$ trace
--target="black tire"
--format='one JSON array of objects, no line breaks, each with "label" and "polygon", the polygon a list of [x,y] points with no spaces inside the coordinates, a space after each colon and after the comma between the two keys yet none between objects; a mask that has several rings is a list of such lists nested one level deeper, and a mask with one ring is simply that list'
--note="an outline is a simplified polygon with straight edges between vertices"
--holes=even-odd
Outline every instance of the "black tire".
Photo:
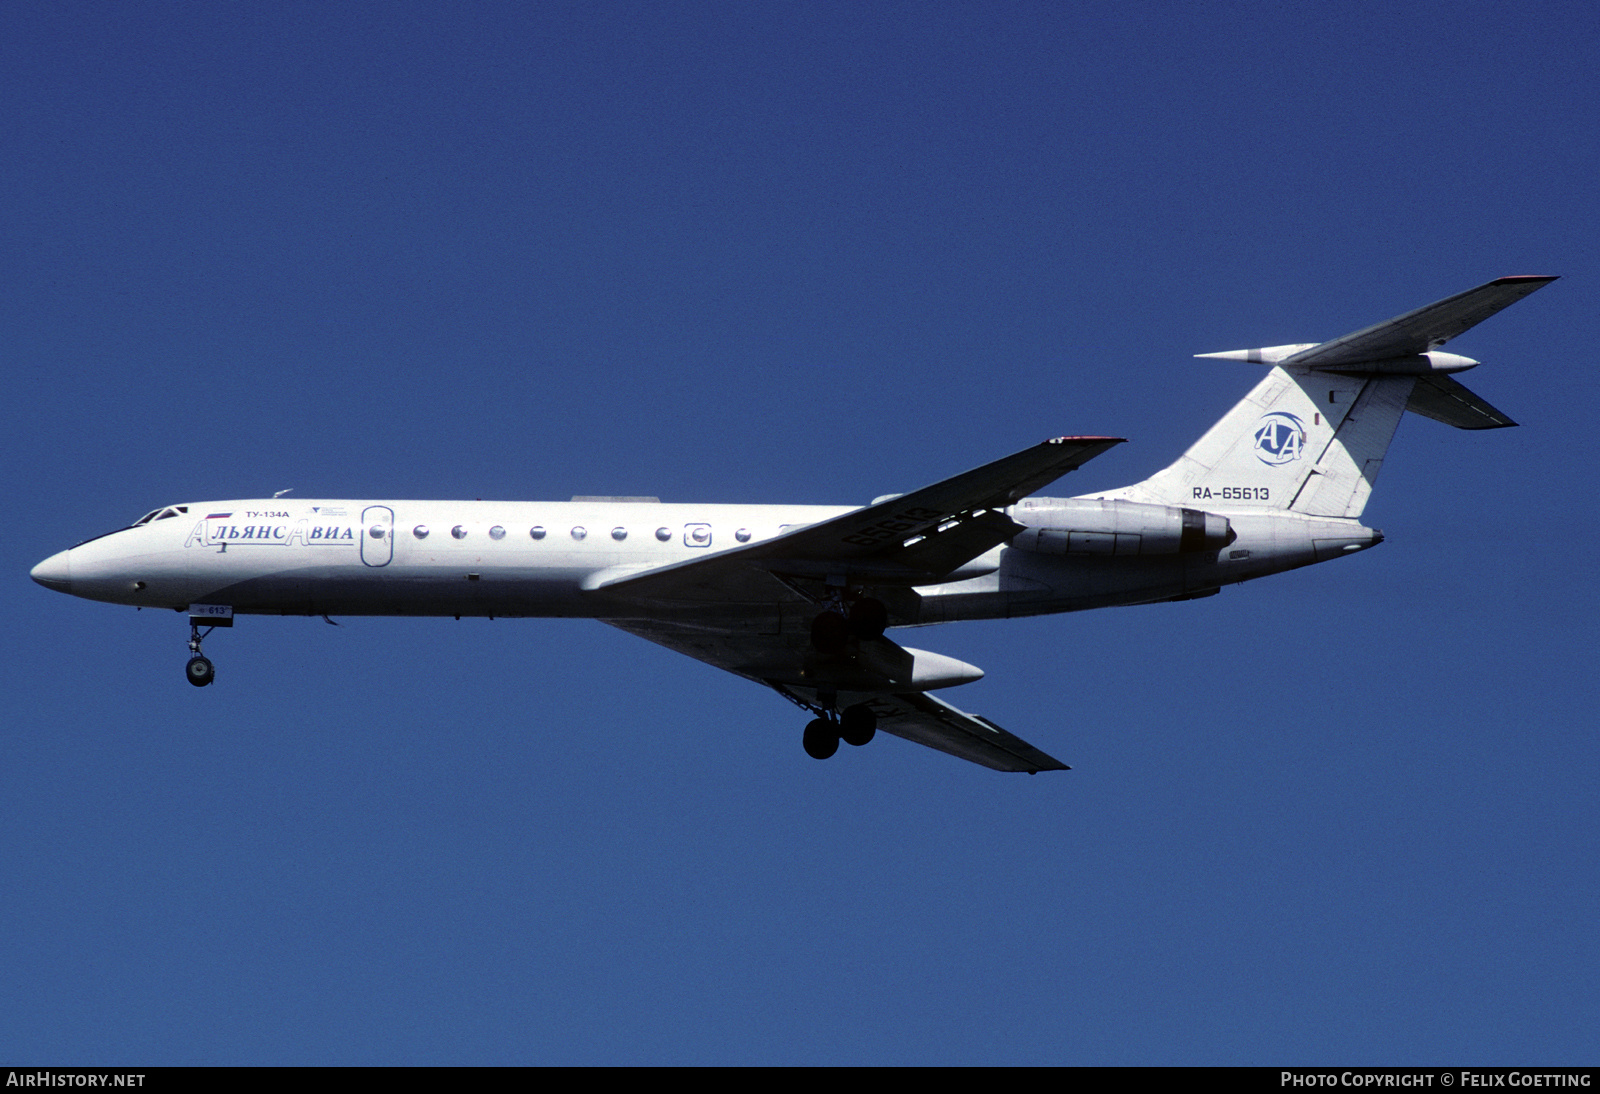
[{"label": "black tire", "polygon": [[846,619],[837,612],[828,611],[820,614],[814,619],[811,628],[811,641],[814,648],[824,654],[837,654],[843,652],[847,644],[850,633],[850,626]]},{"label": "black tire", "polygon": [[816,718],[806,726],[803,737],[803,745],[808,755],[820,760],[826,759],[836,754],[839,744],[839,736],[833,724],[824,718]]},{"label": "black tire", "polygon": [[881,638],[888,624],[888,613],[885,604],[877,599],[868,597],[856,601],[850,608],[849,622],[851,631],[859,638],[866,640]]},{"label": "black tire", "polygon": [[186,669],[186,677],[191,685],[198,687],[203,687],[212,684],[214,680],[214,666],[208,659],[202,656],[196,655],[189,660]]},{"label": "black tire", "polygon": [[876,736],[877,716],[868,706],[862,704],[848,707],[841,712],[839,727],[839,735],[848,744],[859,747],[868,744]]}]

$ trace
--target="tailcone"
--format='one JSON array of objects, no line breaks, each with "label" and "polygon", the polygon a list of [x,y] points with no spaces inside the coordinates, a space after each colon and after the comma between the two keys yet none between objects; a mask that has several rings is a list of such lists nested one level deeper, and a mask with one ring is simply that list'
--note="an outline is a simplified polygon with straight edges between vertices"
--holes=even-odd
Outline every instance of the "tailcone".
[{"label": "tailcone", "polygon": [[1358,526],[1349,532],[1341,531],[1332,535],[1327,534],[1327,525],[1317,530],[1322,533],[1313,532],[1313,542],[1315,561],[1320,562],[1370,549],[1384,541],[1384,535],[1381,530]]}]

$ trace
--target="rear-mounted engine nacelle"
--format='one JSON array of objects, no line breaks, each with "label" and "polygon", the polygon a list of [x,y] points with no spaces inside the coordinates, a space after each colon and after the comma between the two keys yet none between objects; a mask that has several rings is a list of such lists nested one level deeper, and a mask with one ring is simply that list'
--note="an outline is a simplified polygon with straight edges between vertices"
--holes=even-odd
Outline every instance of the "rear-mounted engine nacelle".
[{"label": "rear-mounted engine nacelle", "polygon": [[1221,550],[1237,538],[1226,517],[1193,509],[1116,500],[1030,498],[1009,509],[1010,517],[1027,528],[1011,540],[1011,546],[1022,550],[1051,555],[1151,556]]}]

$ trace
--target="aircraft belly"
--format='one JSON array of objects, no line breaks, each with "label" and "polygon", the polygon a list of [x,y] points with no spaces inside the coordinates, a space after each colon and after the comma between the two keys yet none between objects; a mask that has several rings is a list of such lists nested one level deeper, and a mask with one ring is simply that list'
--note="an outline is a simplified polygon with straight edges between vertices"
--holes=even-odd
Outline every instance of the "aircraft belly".
[{"label": "aircraft belly", "polygon": [[433,569],[339,565],[287,569],[197,589],[193,600],[231,605],[239,613],[440,616],[553,616],[586,615],[576,588],[581,575],[546,571],[467,570],[459,567]]}]

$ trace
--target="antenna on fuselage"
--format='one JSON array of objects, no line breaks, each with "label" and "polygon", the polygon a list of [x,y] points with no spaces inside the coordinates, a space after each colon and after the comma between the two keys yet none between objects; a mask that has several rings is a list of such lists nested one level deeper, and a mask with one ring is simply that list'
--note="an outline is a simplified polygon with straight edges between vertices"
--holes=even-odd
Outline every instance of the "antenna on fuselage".
[{"label": "antenna on fuselage", "polygon": [[289,488],[287,489],[281,490],[273,494],[273,498],[275,499],[291,492],[293,488]]}]

